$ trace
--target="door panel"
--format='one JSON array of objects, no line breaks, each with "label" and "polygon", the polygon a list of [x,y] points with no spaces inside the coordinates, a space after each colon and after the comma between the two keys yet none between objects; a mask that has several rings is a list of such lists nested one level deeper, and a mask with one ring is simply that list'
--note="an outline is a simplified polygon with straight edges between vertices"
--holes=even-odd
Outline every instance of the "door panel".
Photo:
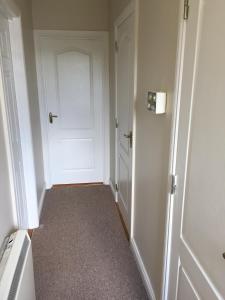
[{"label": "door panel", "polygon": [[177,299],[180,300],[195,300],[199,299],[197,294],[190,280],[190,279],[184,269],[180,266],[179,271],[178,286],[178,290]]},{"label": "door panel", "polygon": [[84,183],[93,182],[103,182],[104,152],[103,106],[103,86],[104,50],[101,43],[95,40],[54,38],[50,36],[41,40],[41,58],[43,75],[45,83],[45,95],[47,111],[52,113],[58,117],[53,119],[53,124],[49,123],[49,152],[51,176],[51,180],[52,184]]},{"label": "door panel", "polygon": [[[72,139],[70,140],[64,140],[61,144],[61,153],[64,153],[67,158],[67,160],[63,160],[63,164],[62,168],[65,170],[86,169],[93,169],[94,167],[94,149],[93,140],[89,139]],[[74,156],[73,158],[75,152],[82,153],[82,155],[80,155],[80,159],[74,160]]]},{"label": "door panel", "polygon": [[117,90],[117,114],[119,126],[117,132],[117,160],[118,192],[118,203],[128,230],[130,232],[131,206],[131,196],[132,174],[132,140],[128,137],[133,132],[133,112],[134,90],[134,15],[130,14],[117,28],[117,37],[118,49],[116,57],[116,62],[117,76],[116,80]]},{"label": "door panel", "polygon": [[225,105],[225,87],[224,83],[225,73],[225,38],[225,9],[225,2],[221,0],[212,1],[208,0],[190,0],[190,16],[185,25],[184,52],[181,86],[178,143],[176,163],[176,170],[179,180],[178,190],[174,200],[174,228],[173,232],[170,280],[169,299],[177,299],[174,291],[179,290],[181,300],[186,298],[190,290],[182,287],[181,275],[177,276],[177,268],[179,264],[187,270],[199,299],[223,299],[225,295],[224,277],[225,273],[225,262],[222,255],[225,251],[225,243],[224,239],[225,221],[224,215],[225,207],[224,197],[225,193],[225,141],[224,137],[225,129],[224,117]]},{"label": "door panel", "polygon": [[93,66],[90,55],[73,51],[75,52],[68,52],[61,54],[57,55],[57,72],[58,90],[60,110],[61,113],[60,118],[61,128],[66,129],[88,129],[93,127],[93,119],[94,115],[92,98],[93,96],[93,90],[92,73]]}]

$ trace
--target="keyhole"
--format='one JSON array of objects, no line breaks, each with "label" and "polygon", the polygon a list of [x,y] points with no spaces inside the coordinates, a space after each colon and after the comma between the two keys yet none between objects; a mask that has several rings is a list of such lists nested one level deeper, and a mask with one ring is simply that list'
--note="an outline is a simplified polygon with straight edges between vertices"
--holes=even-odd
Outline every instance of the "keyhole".
[{"label": "keyhole", "polygon": [[222,255],[225,260],[225,253],[222,254],[224,255]]}]

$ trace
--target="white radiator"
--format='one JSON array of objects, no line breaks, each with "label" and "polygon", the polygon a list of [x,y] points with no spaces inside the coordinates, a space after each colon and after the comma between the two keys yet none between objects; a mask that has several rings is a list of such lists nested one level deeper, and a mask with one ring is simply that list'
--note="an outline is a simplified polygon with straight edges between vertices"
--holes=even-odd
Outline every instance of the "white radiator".
[{"label": "white radiator", "polygon": [[20,230],[15,233],[5,240],[4,247],[0,259],[1,259],[0,266],[0,300],[35,300],[35,291],[34,280],[33,263],[31,241],[26,231]]}]

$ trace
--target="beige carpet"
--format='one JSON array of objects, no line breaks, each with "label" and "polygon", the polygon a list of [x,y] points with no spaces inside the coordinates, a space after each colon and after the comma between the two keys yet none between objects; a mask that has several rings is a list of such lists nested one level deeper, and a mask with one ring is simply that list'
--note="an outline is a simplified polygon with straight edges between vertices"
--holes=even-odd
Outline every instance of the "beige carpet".
[{"label": "beige carpet", "polygon": [[88,300],[127,299],[131,300],[138,299],[147,299],[147,295],[144,288],[118,215],[110,188],[107,186],[89,186],[91,187],[59,188],[47,192],[41,220],[42,227],[35,231],[32,239],[33,243],[34,264],[37,300],[48,300],[67,299]]}]

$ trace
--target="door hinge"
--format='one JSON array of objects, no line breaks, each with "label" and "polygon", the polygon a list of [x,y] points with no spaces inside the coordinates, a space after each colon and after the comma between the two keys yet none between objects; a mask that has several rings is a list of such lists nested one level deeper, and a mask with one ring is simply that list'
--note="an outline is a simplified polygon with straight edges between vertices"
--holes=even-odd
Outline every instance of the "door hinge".
[{"label": "door hinge", "polygon": [[119,190],[118,184],[115,184],[115,189],[117,193]]},{"label": "door hinge", "polygon": [[178,176],[176,175],[171,175],[171,189],[170,191],[171,195],[175,195],[177,190]]},{"label": "door hinge", "polygon": [[116,40],[115,42],[115,51],[118,52],[119,50],[118,42]]},{"label": "door hinge", "polygon": [[115,127],[118,128],[119,126],[119,122],[117,118],[115,118]]},{"label": "door hinge", "polygon": [[184,0],[184,15],[183,16],[184,20],[188,20],[189,16],[189,11],[190,7],[189,4],[189,0]]}]

